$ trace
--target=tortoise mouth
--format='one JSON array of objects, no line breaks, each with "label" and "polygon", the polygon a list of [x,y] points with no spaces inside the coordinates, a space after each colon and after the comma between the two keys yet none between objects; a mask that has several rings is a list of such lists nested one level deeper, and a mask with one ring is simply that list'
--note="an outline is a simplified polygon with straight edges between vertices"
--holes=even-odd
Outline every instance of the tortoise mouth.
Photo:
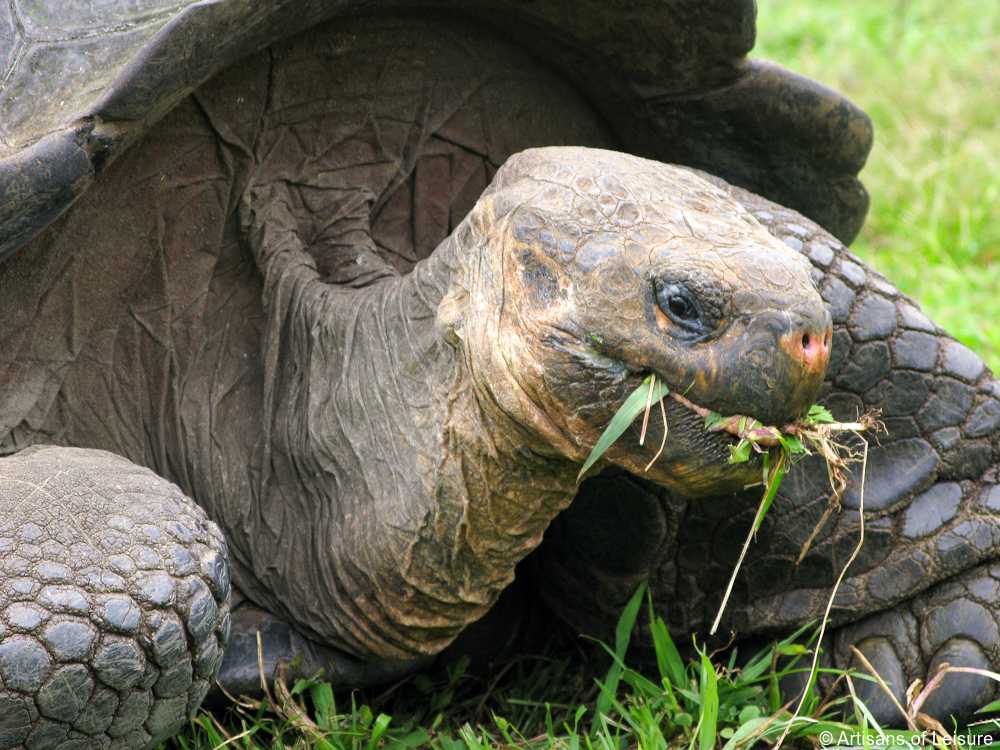
[{"label": "tortoise mouth", "polygon": [[[664,395],[662,408],[654,388],[648,418],[640,410],[620,446],[609,449],[608,456],[613,463],[635,475],[650,480],[686,497],[702,497],[726,495],[761,483],[763,453],[751,450],[748,461],[732,463],[732,450],[741,440],[741,427],[746,428],[747,423],[742,419],[755,420],[757,426],[776,427],[783,431],[807,408],[796,393],[784,404],[786,413],[796,415],[776,424],[765,423],[753,414],[731,413],[721,414],[725,419],[718,425],[707,426],[706,419],[716,411],[700,405],[686,396],[683,390],[671,387]],[[637,388],[650,373],[662,378],[655,370],[633,371]],[[776,439],[755,437],[755,442],[765,449],[778,444]]]},{"label": "tortoise mouth", "polygon": [[[706,430],[712,433],[721,434],[728,434],[737,440],[742,439],[741,430],[739,425],[745,421],[751,420],[758,421],[749,415],[737,414],[720,415],[726,419],[716,426],[709,427],[707,421],[714,412],[706,408],[696,405],[681,394],[671,391],[670,396],[679,403],[692,411],[702,418],[706,420]],[[755,442],[768,447],[779,445],[778,439],[764,438],[756,438]],[[785,425],[762,425],[766,427],[775,427],[783,432],[788,432],[791,427],[790,423]]]},{"label": "tortoise mouth", "polygon": [[[764,427],[775,427],[783,431],[807,412],[815,399],[803,399],[803,390],[813,391],[812,384],[799,383],[783,408],[783,418],[770,422],[756,409],[721,411],[700,405],[687,397],[688,390],[677,389],[670,385],[669,393],[664,394],[703,420],[707,420],[713,414],[723,417],[727,420],[718,426],[706,427],[707,431],[714,434],[724,433],[737,439],[741,436],[738,424],[740,419],[754,420]],[[643,378],[653,375],[667,387],[669,380],[656,371],[648,371],[642,374]],[[776,412],[773,408],[767,411]],[[805,390],[801,385],[807,385]]]}]

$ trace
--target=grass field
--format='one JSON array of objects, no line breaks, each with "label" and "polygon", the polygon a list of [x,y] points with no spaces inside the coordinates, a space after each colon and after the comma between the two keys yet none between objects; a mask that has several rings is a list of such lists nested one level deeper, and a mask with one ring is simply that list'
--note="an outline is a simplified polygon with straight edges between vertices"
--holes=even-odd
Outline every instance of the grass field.
[{"label": "grass field", "polygon": [[[870,114],[875,124],[876,143],[862,176],[872,196],[871,214],[854,250],[918,301],[931,316],[980,354],[996,372],[1000,364],[1000,3],[993,0],[758,0],[758,45],[753,55],[769,58],[843,91]],[[641,676],[618,667],[610,657],[554,655],[513,663],[493,681],[470,677],[457,670],[414,681],[385,696],[361,696],[337,706],[324,686],[303,685],[299,695],[274,699],[285,706],[282,717],[250,706],[226,726],[234,746],[308,746],[368,750],[381,746],[413,747],[430,744],[443,750],[529,744],[540,747],[599,748],[734,747],[747,727],[759,728],[782,705],[766,669],[754,679],[708,668],[702,658],[682,667],[664,646],[658,675]],[[175,743],[186,749],[217,746],[228,740],[211,717],[204,715]],[[617,716],[612,722],[593,723],[598,704]],[[297,715],[297,702],[315,709],[312,720]]]},{"label": "grass field", "polygon": [[920,303],[934,319],[980,354],[995,372],[1000,366],[1000,3],[987,0],[758,0],[758,41],[753,55],[769,58],[842,91],[869,113],[875,125],[875,144],[862,177],[873,199],[866,225],[853,249]]}]

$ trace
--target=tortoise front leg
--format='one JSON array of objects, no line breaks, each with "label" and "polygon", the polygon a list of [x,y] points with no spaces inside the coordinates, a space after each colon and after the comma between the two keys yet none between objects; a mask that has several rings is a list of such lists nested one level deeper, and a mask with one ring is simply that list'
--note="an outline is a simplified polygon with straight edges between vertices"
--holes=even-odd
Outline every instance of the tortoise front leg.
[{"label": "tortoise front leg", "polygon": [[0,462],[0,747],[50,747],[75,741],[115,748],[152,748],[179,730],[200,704],[216,676],[230,633],[230,584],[226,544],[217,526],[176,486],[121,457],[102,451],[37,445]]}]

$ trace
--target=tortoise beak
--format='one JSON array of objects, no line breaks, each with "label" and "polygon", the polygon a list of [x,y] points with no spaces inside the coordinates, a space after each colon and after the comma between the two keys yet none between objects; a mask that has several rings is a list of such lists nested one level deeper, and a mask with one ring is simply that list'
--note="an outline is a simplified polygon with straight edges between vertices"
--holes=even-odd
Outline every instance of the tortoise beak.
[{"label": "tortoise beak", "polygon": [[650,362],[653,370],[668,377],[668,383],[697,405],[725,415],[739,414],[753,417],[768,425],[783,426],[804,415],[817,400],[831,354],[832,324],[829,312],[819,304],[808,304],[792,310],[772,310],[756,314],[753,322],[736,320],[725,336],[697,351],[691,350],[662,363]]},{"label": "tortoise beak", "polygon": [[[782,426],[805,415],[818,397],[830,358],[832,339],[832,322],[827,309],[810,306],[795,310],[765,313],[763,321],[758,320],[757,331],[743,346],[736,344],[737,351],[732,352],[737,369],[744,369],[742,377],[727,377],[728,389],[724,385],[718,389],[722,408],[713,409],[722,413],[745,413],[768,425]],[[762,366],[759,372],[752,371],[758,364]],[[740,367],[744,360],[749,368]]]},{"label": "tortoise beak", "polygon": [[[793,392],[791,401],[796,404],[807,402],[807,409],[817,397],[829,363],[832,343],[832,325],[823,326],[821,320],[811,324],[801,320],[798,325],[779,337],[778,346],[788,359],[791,367],[798,369],[797,384]],[[795,415],[785,420],[778,420],[775,424],[781,425],[799,415]]]}]

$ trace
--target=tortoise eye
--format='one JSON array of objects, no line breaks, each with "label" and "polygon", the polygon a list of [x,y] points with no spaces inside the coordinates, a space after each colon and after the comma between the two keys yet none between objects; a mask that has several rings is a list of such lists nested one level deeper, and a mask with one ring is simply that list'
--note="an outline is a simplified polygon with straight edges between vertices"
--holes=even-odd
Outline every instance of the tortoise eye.
[{"label": "tortoise eye", "polygon": [[697,316],[697,311],[689,300],[682,296],[678,295],[669,296],[668,303],[668,307],[671,313],[684,320],[694,320]]},{"label": "tortoise eye", "polygon": [[690,331],[700,333],[704,331],[704,326],[699,308],[689,290],[679,283],[670,283],[654,280],[654,290],[657,304],[664,314],[680,326]]}]

